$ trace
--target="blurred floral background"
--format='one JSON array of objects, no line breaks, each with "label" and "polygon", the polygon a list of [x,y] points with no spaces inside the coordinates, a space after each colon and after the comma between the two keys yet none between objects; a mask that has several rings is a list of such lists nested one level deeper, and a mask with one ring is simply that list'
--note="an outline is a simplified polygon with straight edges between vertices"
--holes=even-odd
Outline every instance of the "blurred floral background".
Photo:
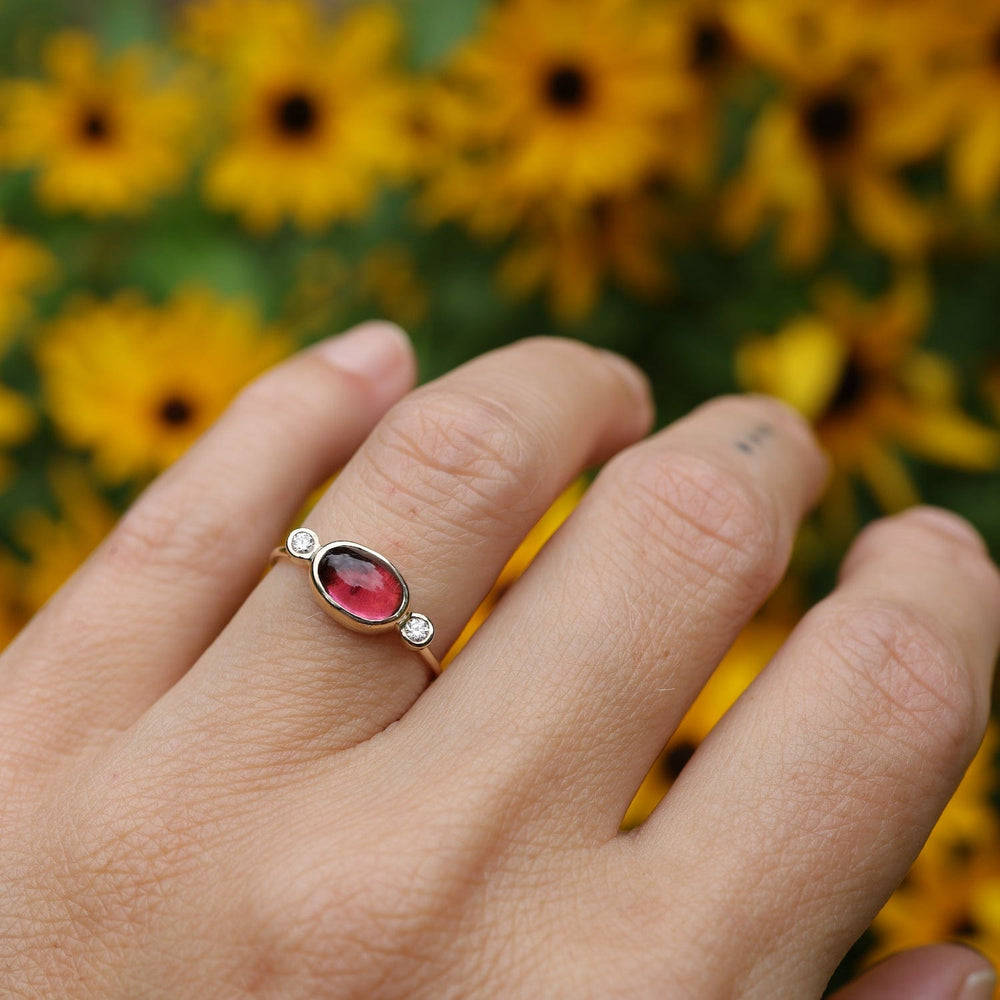
[{"label": "blurred floral background", "polygon": [[[783,396],[813,420],[836,465],[829,493],[802,534],[788,579],[738,642],[654,767],[623,822],[631,827],[648,814],[714,722],[762,667],[806,607],[827,591],[849,538],[867,519],[926,499],[971,517],[1000,556],[1000,0],[413,0],[401,5],[293,0],[0,0],[0,640],[7,641],[99,541],[144,483],[179,455],[254,373],[315,338],[376,314],[397,320],[413,334],[427,379],[488,348],[533,332],[555,332],[626,352],[653,376],[662,423],[717,393],[747,388]],[[1000,841],[996,731],[991,728],[979,757],[911,873],[843,965],[842,976],[892,949],[950,937],[975,944],[1000,963]],[[565,493],[508,566],[469,628],[473,629],[586,489],[586,477]]]}]

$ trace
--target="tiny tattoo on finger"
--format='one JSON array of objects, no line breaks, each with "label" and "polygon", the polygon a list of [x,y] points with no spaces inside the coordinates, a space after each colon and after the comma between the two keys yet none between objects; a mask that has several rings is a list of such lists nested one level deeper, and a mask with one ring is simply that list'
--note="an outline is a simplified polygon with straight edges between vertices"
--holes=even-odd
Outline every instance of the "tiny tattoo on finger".
[{"label": "tiny tattoo on finger", "polygon": [[741,451],[747,454],[753,454],[757,448],[775,433],[773,426],[768,424],[760,424],[735,443],[736,447]]}]

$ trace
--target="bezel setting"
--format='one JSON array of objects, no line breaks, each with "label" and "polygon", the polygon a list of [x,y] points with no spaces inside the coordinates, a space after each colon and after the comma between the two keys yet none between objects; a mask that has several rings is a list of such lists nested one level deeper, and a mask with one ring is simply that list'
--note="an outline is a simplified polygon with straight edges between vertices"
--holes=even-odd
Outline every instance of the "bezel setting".
[{"label": "bezel setting", "polygon": [[[406,614],[409,602],[409,591],[403,576],[391,562],[379,553],[358,543],[347,540],[335,540],[315,549],[311,556],[310,576],[315,594],[328,614],[344,626],[358,632],[369,633],[385,632],[397,627]],[[342,549],[356,554],[363,559],[379,566],[391,573],[400,584],[401,596],[398,607],[389,617],[373,620],[359,616],[340,604],[326,589],[320,575],[320,569],[324,556],[335,549]]]},{"label": "bezel setting", "polygon": [[429,645],[434,637],[434,626],[428,617],[422,614],[414,612],[407,615],[397,623],[402,637],[406,643],[415,649],[420,649]]},{"label": "bezel setting", "polygon": [[319,547],[319,539],[316,533],[309,529],[300,527],[291,531],[287,537],[285,544],[285,548],[289,555],[296,559],[309,560]]}]

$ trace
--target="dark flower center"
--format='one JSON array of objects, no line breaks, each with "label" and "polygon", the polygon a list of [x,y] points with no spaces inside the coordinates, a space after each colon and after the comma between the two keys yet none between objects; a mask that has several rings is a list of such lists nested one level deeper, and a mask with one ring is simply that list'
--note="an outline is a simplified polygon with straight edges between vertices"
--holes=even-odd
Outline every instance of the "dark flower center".
[{"label": "dark flower center", "polygon": [[700,71],[710,71],[718,67],[727,59],[732,47],[731,39],[724,25],[715,19],[698,22],[694,27],[691,37],[690,62],[693,69]]},{"label": "dark flower center", "polygon": [[286,136],[297,139],[306,137],[316,130],[319,119],[319,113],[315,100],[307,94],[297,92],[285,95],[277,101],[274,111],[274,120],[279,130]]},{"label": "dark flower center", "polygon": [[961,938],[973,938],[979,935],[981,929],[970,915],[964,915],[952,928],[951,936]]},{"label": "dark flower center", "polygon": [[859,124],[859,110],[855,102],[848,96],[840,93],[832,93],[816,97],[802,109],[802,120],[805,133],[815,146],[825,152],[832,152],[845,146],[856,134]]},{"label": "dark flower center", "polygon": [[997,25],[994,29],[989,42],[989,55],[994,67],[1000,70],[1000,25]]},{"label": "dark flower center", "polygon": [[160,405],[158,415],[162,422],[172,427],[179,427],[188,424],[194,416],[194,406],[184,397],[177,395],[171,395],[164,399]]},{"label": "dark flower center", "polygon": [[551,105],[561,111],[576,111],[583,107],[588,101],[591,89],[588,77],[579,67],[571,64],[555,66],[548,74],[545,81],[545,95]]},{"label": "dark flower center", "polygon": [[79,132],[85,141],[96,144],[105,143],[111,136],[111,125],[107,113],[101,109],[91,108],[84,111],[79,123]]},{"label": "dark flower center", "polygon": [[869,386],[869,376],[856,358],[850,356],[844,368],[839,382],[827,408],[826,414],[835,416],[847,414],[854,409],[866,394]]},{"label": "dark flower center", "polygon": [[697,749],[697,745],[689,741],[681,741],[668,748],[661,763],[663,773],[669,780],[675,780],[692,757]]}]

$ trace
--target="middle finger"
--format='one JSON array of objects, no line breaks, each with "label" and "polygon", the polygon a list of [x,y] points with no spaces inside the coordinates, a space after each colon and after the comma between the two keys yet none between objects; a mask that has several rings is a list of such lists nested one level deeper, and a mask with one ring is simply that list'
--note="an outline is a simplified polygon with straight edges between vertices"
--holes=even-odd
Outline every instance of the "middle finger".
[{"label": "middle finger", "polygon": [[[635,789],[697,693],[741,629],[783,574],[800,517],[816,498],[824,480],[825,461],[803,419],[783,405],[765,398],[735,397],[711,402],[656,436],[625,451],[606,466],[582,502],[456,660],[451,670],[407,716],[399,734],[434,732],[434,745],[403,753],[429,768],[444,767],[444,760],[477,760],[483,773],[505,775],[511,795],[540,822],[598,837],[613,837]],[[434,718],[454,721],[434,727]]]}]

